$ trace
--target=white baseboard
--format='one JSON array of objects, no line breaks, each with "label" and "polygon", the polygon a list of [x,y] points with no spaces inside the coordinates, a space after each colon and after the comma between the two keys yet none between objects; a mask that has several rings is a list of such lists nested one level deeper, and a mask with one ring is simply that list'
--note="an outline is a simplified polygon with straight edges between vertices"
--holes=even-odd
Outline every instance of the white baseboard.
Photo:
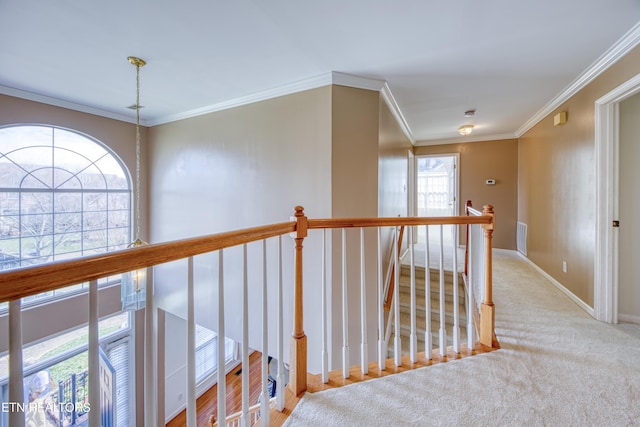
[{"label": "white baseboard", "polygon": [[618,321],[621,322],[637,324],[640,324],[640,316],[624,314],[619,313],[618,316]]},{"label": "white baseboard", "polygon": [[528,258],[521,253],[517,251],[514,252],[526,262],[539,273],[566,295],[581,308],[585,311],[591,316],[595,318],[595,313],[594,309],[587,304],[578,297],[572,292],[550,275]]}]

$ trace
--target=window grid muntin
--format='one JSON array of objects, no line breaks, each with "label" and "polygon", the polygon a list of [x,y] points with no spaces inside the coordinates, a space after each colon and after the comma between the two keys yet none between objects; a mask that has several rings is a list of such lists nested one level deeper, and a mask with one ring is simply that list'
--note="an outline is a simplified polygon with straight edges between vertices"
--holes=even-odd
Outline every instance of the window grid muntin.
[{"label": "window grid muntin", "polygon": [[[95,139],[76,131],[47,125],[29,124],[1,127],[0,132],[7,129],[16,130],[6,136],[10,138],[20,138],[22,142],[11,144],[8,152],[0,152],[0,163],[11,165],[18,169],[7,167],[8,172],[16,175],[16,179],[10,176],[4,181],[10,185],[14,182],[20,187],[7,187],[0,184],[0,219],[18,219],[18,224],[13,226],[4,221],[0,221],[0,249],[6,242],[17,247],[19,265],[32,264],[34,257],[28,256],[25,263],[25,240],[37,238],[21,232],[23,225],[21,214],[25,195],[31,193],[52,193],[48,212],[24,214],[34,216],[50,216],[51,222],[50,229],[39,237],[49,239],[52,246],[54,237],[70,234],[80,234],[79,248],[64,248],[60,245],[37,259],[38,263],[69,257],[70,254],[84,255],[101,253],[126,247],[131,238],[132,212],[132,195],[130,175],[123,163],[111,150]],[[55,194],[79,194],[80,209],[60,212],[55,209]],[[65,233],[56,228],[56,215],[80,213],[79,227]],[[39,159],[30,164],[17,161],[12,155],[20,151],[19,157],[28,158],[26,149],[46,149],[45,157],[51,157],[49,166],[43,166]],[[85,195],[103,194],[106,199],[104,209],[84,210]],[[104,226],[85,227],[84,215],[104,212]],[[104,244],[96,243],[87,249],[84,240],[84,232],[104,233]],[[76,167],[61,153],[71,153],[72,157],[84,159],[84,164]],[[79,188],[61,188],[74,179],[79,184]],[[24,186],[26,178],[33,179],[37,186],[30,187]],[[56,182],[56,171],[62,171],[66,179]],[[99,281],[103,283],[113,283],[112,277]],[[117,218],[117,225],[111,229],[112,218]],[[11,207],[11,200],[17,201],[17,209]],[[25,130],[25,136],[20,135],[20,128],[31,128]],[[6,304],[0,304],[0,311],[6,310]],[[123,238],[122,231],[126,231],[127,238]],[[86,149],[87,156],[79,150]],[[103,171],[100,164],[109,169]],[[51,178],[44,178],[49,172]],[[2,262],[0,268],[9,262]],[[51,143],[43,143],[47,138]],[[68,295],[63,289],[59,292]],[[32,145],[27,143],[36,140]]]}]

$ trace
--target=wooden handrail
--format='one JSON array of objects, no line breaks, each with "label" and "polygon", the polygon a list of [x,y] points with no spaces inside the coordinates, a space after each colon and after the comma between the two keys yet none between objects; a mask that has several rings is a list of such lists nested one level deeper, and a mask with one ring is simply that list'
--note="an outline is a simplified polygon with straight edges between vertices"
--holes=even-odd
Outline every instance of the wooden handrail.
[{"label": "wooden handrail", "polygon": [[355,218],[308,219],[308,229],[346,228],[367,227],[401,226],[436,225],[455,225],[478,224],[490,224],[493,219],[489,216],[482,215],[480,216],[468,216],[420,217]]},{"label": "wooden handrail", "polygon": [[58,261],[41,265],[24,267],[6,271],[0,273],[0,302],[13,300],[109,276],[219,250],[296,231],[296,221],[249,228],[206,236],[148,245],[70,260]]}]

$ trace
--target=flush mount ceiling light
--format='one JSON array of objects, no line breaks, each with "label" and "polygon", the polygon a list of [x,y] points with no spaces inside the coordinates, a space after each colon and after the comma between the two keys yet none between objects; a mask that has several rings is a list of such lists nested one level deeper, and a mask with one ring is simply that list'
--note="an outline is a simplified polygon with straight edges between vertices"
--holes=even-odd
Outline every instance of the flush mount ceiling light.
[{"label": "flush mount ceiling light", "polygon": [[472,131],[474,127],[473,125],[464,125],[458,128],[458,130],[459,134],[465,136],[469,135]]}]

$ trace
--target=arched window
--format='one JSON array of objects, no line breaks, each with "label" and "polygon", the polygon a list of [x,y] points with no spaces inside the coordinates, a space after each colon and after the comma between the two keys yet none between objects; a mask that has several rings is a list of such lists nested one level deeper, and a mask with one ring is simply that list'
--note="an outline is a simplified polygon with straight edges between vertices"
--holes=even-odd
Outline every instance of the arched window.
[{"label": "arched window", "polygon": [[69,130],[45,125],[20,125],[0,128],[0,270],[100,253],[125,248],[131,239],[131,186],[128,172],[116,155],[99,142],[83,134]]}]

